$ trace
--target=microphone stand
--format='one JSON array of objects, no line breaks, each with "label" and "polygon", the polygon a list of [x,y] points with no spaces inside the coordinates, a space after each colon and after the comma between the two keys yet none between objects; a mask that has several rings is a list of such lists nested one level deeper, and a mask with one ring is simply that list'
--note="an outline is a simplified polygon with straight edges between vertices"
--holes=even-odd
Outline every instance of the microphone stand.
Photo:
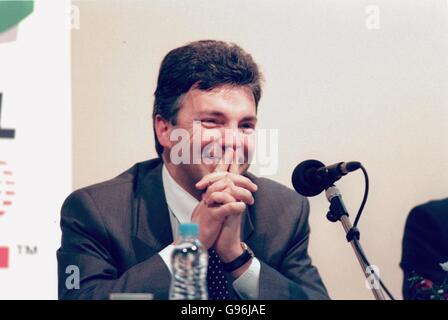
[{"label": "microphone stand", "polygon": [[358,229],[353,227],[350,221],[349,216],[343,201],[342,196],[339,190],[336,186],[332,185],[326,189],[326,196],[330,204],[330,210],[327,215],[327,219],[332,222],[340,221],[346,234],[347,241],[349,241],[366,278],[368,282],[371,275],[375,277],[372,289],[373,294],[376,300],[386,300],[380,286],[380,281],[379,277],[370,266],[366,259],[359,241],[359,233]]}]

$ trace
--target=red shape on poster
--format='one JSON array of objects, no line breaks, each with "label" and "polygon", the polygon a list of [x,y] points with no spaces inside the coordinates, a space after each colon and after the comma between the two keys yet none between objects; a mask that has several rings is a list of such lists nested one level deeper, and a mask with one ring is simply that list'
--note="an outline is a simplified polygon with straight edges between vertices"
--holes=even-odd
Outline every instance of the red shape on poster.
[{"label": "red shape on poster", "polygon": [[0,268],[8,268],[9,266],[9,248],[7,247],[0,247]]}]

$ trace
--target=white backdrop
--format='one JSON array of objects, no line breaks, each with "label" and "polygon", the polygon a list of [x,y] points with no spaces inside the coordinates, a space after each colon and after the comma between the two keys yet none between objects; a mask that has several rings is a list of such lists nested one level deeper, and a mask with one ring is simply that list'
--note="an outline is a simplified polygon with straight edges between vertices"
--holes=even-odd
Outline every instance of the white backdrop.
[{"label": "white backdrop", "polygon": [[[34,6],[34,12],[19,24],[15,41],[0,43],[0,91],[3,95],[1,124],[2,128],[13,128],[15,132],[15,139],[0,139],[0,166],[3,195],[12,203],[4,206],[4,214],[0,216],[0,246],[9,250],[9,262],[7,267],[0,268],[0,299],[53,299],[57,298],[56,256],[55,252],[60,242],[59,221],[59,211],[63,200],[71,190],[71,117],[70,84],[70,30],[67,25],[69,0],[37,0]],[[6,185],[6,181],[13,181],[14,185],[10,184]],[[4,200],[0,194],[0,202]]]}]

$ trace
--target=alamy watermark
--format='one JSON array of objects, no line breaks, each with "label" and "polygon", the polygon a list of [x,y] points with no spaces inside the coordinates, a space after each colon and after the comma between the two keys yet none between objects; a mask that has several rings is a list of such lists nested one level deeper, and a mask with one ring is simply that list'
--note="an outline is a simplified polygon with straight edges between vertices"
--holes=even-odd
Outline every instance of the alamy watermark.
[{"label": "alamy watermark", "polygon": [[79,7],[73,4],[66,9],[66,28],[73,30],[73,29],[78,30],[80,29],[80,11]]},{"label": "alamy watermark", "polygon": [[366,274],[367,278],[365,281],[366,288],[370,290],[379,290],[380,288],[380,270],[378,266],[374,265],[371,265],[366,268]]},{"label": "alamy watermark", "polygon": [[74,265],[68,265],[65,270],[65,273],[68,274],[67,279],[66,277],[65,285],[66,289],[71,290],[75,290],[73,289],[79,290],[80,288],[80,270],[78,266]]},{"label": "alamy watermark", "polygon": [[367,16],[365,21],[365,25],[368,30],[376,30],[380,29],[381,25],[380,24],[380,8],[376,5],[368,5],[365,9]]},{"label": "alamy watermark", "polygon": [[254,129],[248,134],[242,133],[238,130],[234,129],[214,130],[204,130],[201,125],[201,121],[194,121],[192,132],[182,128],[177,128],[173,129],[170,135],[170,141],[175,143],[170,152],[170,160],[174,165],[183,164],[203,164],[208,165],[220,162],[226,162],[224,155],[226,147],[232,147],[235,152],[235,157],[227,162],[235,162],[242,165],[244,163],[255,164],[259,167],[259,175],[274,175],[278,170],[279,142],[279,129]]}]

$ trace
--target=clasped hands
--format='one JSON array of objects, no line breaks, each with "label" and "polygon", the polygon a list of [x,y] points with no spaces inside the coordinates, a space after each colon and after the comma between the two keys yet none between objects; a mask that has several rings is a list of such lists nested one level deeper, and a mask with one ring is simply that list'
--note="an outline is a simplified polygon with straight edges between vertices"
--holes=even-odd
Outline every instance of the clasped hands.
[{"label": "clasped hands", "polygon": [[202,195],[202,199],[194,210],[191,221],[199,224],[199,239],[204,246],[208,249],[213,247],[224,263],[229,262],[233,260],[243,253],[240,237],[241,231],[241,219],[247,205],[251,205],[255,202],[252,193],[257,190],[257,186],[249,179],[243,176],[239,173],[239,168],[237,154],[234,150],[229,148],[225,152],[223,156],[213,172],[203,177],[200,181],[196,183],[196,188],[205,192]]}]

